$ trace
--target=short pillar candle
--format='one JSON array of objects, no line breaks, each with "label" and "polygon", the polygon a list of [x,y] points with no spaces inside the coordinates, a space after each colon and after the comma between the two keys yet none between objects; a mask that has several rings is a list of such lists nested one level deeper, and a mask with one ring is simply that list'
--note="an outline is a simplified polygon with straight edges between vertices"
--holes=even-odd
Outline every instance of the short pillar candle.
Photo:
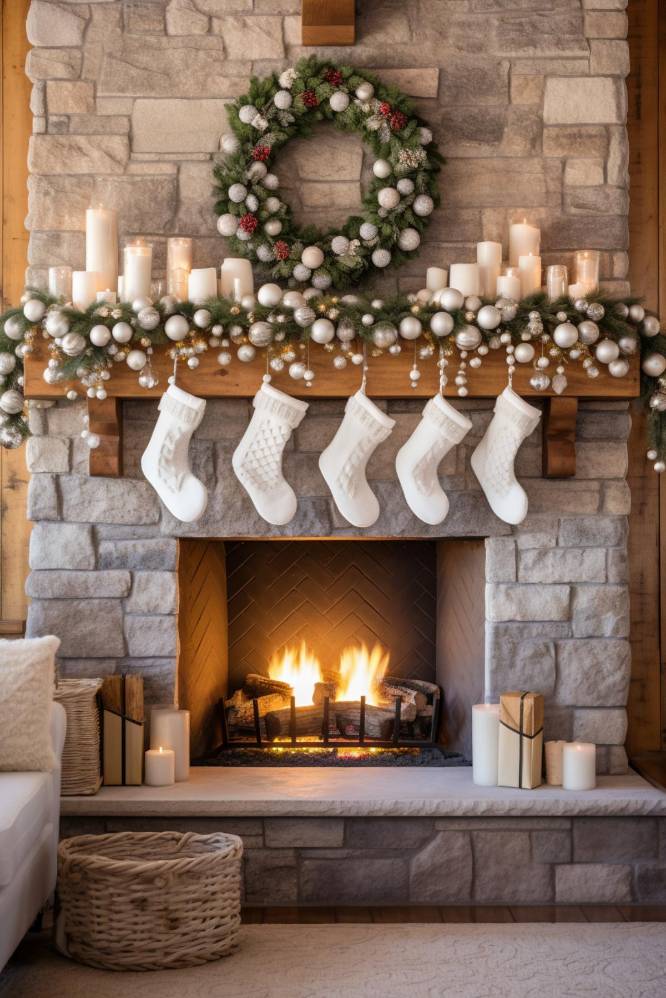
[{"label": "short pillar candle", "polygon": [[449,281],[449,286],[457,290],[465,296],[475,296],[480,294],[479,271],[478,263],[455,263],[450,266]]},{"label": "short pillar candle", "polygon": [[72,302],[75,308],[84,310],[91,304],[96,301],[97,288],[99,276],[95,271],[74,271],[72,275]]},{"label": "short pillar candle", "polygon": [[508,274],[498,276],[496,284],[496,292],[497,296],[519,302],[521,295],[521,282],[519,277]]},{"label": "short pillar candle", "polygon": [[175,781],[175,754],[173,750],[160,746],[155,749],[150,749],[145,752],[145,784],[149,786],[164,786],[173,785]]},{"label": "short pillar candle", "polygon": [[[225,258],[221,266],[221,292],[223,296],[239,300],[245,295],[250,295],[254,293],[254,286],[251,262],[244,258]],[[240,281],[237,286],[235,281]]]},{"label": "short pillar candle", "polygon": [[501,273],[502,255],[502,243],[490,241],[482,241],[477,244],[477,263],[479,267],[480,294],[485,298],[493,298],[496,294],[497,279]]},{"label": "short pillar candle", "polygon": [[201,268],[192,270],[189,274],[188,281],[188,291],[189,299],[195,303],[201,303],[206,301],[207,299],[216,297],[217,293],[217,274],[215,268]]},{"label": "short pillar candle", "polygon": [[521,293],[523,298],[533,294],[539,291],[541,287],[541,257],[531,254],[519,256],[519,266],[521,286]]},{"label": "short pillar candle", "polygon": [[563,748],[562,781],[563,789],[576,791],[594,789],[596,785],[596,745],[591,743],[574,742],[565,744]]},{"label": "short pillar candle", "polygon": [[172,749],[175,755],[175,778],[177,782],[186,781],[189,777],[190,749],[190,711],[167,707],[154,707],[151,713],[151,725],[150,738],[151,748],[162,747]]},{"label": "short pillar candle", "polygon": [[485,786],[496,786],[498,781],[499,704],[483,704],[472,705],[472,744],[473,781],[476,785]]},{"label": "short pillar candle", "polygon": [[446,269],[432,266],[427,268],[426,275],[426,289],[432,292],[441,290],[447,287],[448,273]]}]

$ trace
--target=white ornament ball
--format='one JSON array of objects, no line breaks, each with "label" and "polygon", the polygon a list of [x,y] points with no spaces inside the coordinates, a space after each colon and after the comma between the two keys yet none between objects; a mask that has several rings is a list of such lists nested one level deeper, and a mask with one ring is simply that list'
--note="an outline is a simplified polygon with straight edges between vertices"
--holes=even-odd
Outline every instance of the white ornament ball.
[{"label": "white ornament ball", "polygon": [[315,321],[316,315],[313,309],[306,305],[298,306],[294,311],[294,320],[300,327],[305,328],[311,325]]},{"label": "white ornament ball", "polygon": [[246,294],[241,297],[240,302],[241,307],[246,311],[251,311],[255,308],[256,304],[256,300],[254,294]]},{"label": "white ornament ball", "polygon": [[294,279],[300,282],[304,282],[309,280],[312,274],[311,269],[302,263],[298,263],[294,266],[293,273]]},{"label": "white ornament ball", "polygon": [[34,323],[41,321],[46,311],[46,307],[43,302],[37,299],[30,299],[23,305],[23,313],[25,317],[29,322]]},{"label": "white ornament ball", "polygon": [[256,321],[250,327],[248,333],[248,337],[252,345],[256,347],[261,348],[268,346],[272,342],[273,336],[273,330],[270,324],[264,321]]},{"label": "white ornament ball", "polygon": [[398,245],[400,249],[406,252],[411,252],[417,249],[421,241],[421,237],[419,233],[415,228],[407,227],[401,231],[398,240]]},{"label": "white ornament ball", "polygon": [[352,322],[348,319],[343,319],[338,324],[336,332],[337,338],[342,342],[351,342],[356,336],[356,331]]},{"label": "white ornament ball", "polygon": [[396,185],[397,189],[402,196],[407,196],[413,193],[415,186],[413,181],[409,178],[404,177],[398,180]]},{"label": "white ornament ball", "polygon": [[482,336],[478,328],[473,325],[466,325],[459,330],[455,336],[455,342],[458,349],[467,351],[475,349],[482,341]]},{"label": "white ornament ball", "polygon": [[464,297],[461,292],[453,288],[446,288],[441,290],[439,297],[439,303],[445,310],[450,312],[460,309],[462,306],[464,301]]},{"label": "white ornament ball", "polygon": [[319,270],[314,276],[312,280],[314,287],[312,290],[316,290],[320,292],[329,288],[332,283],[332,279],[329,273],[324,270]]},{"label": "white ornament ball", "polygon": [[375,176],[380,179],[385,179],[391,175],[392,171],[392,167],[389,161],[385,159],[379,159],[374,162],[372,169]]},{"label": "white ornament ball", "polygon": [[[648,337],[655,337],[660,331],[660,321],[656,316],[648,315],[644,317],[642,329],[644,335]],[[24,312],[25,314],[25,307]]]},{"label": "white ornament ball", "polygon": [[140,371],[145,365],[147,361],[147,355],[141,350],[136,349],[129,352],[126,359],[127,366],[134,371]]},{"label": "white ornament ball", "polygon": [[496,329],[500,325],[502,318],[501,311],[492,305],[485,305],[480,308],[476,317],[476,322],[480,328],[488,330]]},{"label": "white ornament ball", "polygon": [[0,409],[4,412],[10,415],[18,414],[23,410],[24,400],[23,395],[15,389],[11,389],[4,392],[0,397]]},{"label": "white ornament ball", "polygon": [[246,172],[247,178],[254,181],[263,179],[266,176],[268,169],[265,163],[259,161],[255,161],[250,166]]},{"label": "white ornament ball", "polygon": [[282,299],[282,290],[279,285],[272,283],[268,283],[261,286],[258,291],[257,295],[258,303],[265,307],[272,308],[278,305]]},{"label": "white ornament ball", "polygon": [[221,148],[227,155],[231,155],[238,151],[240,143],[237,137],[232,133],[228,133],[223,136],[221,140]]},{"label": "white ornament ball", "polygon": [[429,195],[423,194],[419,194],[415,199],[413,203],[412,208],[415,214],[420,217],[425,217],[430,215],[434,209],[434,201]]},{"label": "white ornament ball", "polygon": [[603,364],[609,364],[613,361],[617,360],[620,354],[620,350],[618,344],[611,339],[605,338],[598,343],[595,350],[596,359]]},{"label": "white ornament ball", "polygon": [[121,321],[114,324],[111,331],[114,340],[119,343],[127,343],[132,339],[133,333],[132,327],[126,322]]},{"label": "white ornament ball", "polygon": [[346,368],[347,364],[347,358],[341,355],[336,355],[333,360],[333,365],[335,369],[340,370]]},{"label": "white ornament ball", "polygon": [[399,330],[401,337],[407,340],[413,340],[419,337],[422,331],[422,324],[420,320],[414,316],[406,316],[400,321]]},{"label": "white ornament ball", "polygon": [[577,342],[579,333],[578,328],[573,324],[569,322],[562,322],[556,326],[553,332],[553,341],[562,349],[567,349],[571,347]]},{"label": "white ornament ball", "polygon": [[296,73],[294,69],[290,68],[281,73],[278,79],[279,84],[281,87],[286,89],[291,88],[296,77]]},{"label": "white ornament ball", "polygon": [[237,356],[240,362],[248,363],[252,361],[256,354],[255,347],[251,344],[242,344],[237,351]]},{"label": "white ornament ball", "polygon": [[244,230],[239,228],[236,234],[236,238],[242,241],[250,241],[252,237],[251,233]]},{"label": "white ornament ball", "polygon": [[287,110],[292,104],[293,98],[289,90],[282,89],[276,92],[274,96],[273,101],[276,107],[281,110]]},{"label": "white ornament ball", "polygon": [[378,190],[377,199],[380,206],[389,210],[394,209],[400,202],[400,195],[396,188],[392,187],[385,187]]},{"label": "white ornament ball", "polygon": [[250,105],[244,105],[240,107],[238,114],[240,121],[246,124],[251,124],[258,113],[258,109],[253,105],[249,104]]},{"label": "white ornament ball", "polygon": [[141,329],[148,331],[154,330],[160,324],[160,314],[154,307],[148,306],[140,310],[137,316],[138,323]]},{"label": "white ornament ball", "polygon": [[301,260],[304,265],[314,271],[324,263],[324,253],[319,246],[308,246],[302,251]]},{"label": "white ornament ball", "polygon": [[16,365],[16,357],[8,352],[2,352],[0,355],[0,376],[5,376],[11,373],[14,369]]},{"label": "white ornament ball", "polygon": [[590,345],[594,343],[598,340],[600,333],[599,328],[596,323],[591,320],[583,320],[578,327],[578,337],[583,344]]},{"label": "white ornament ball", "polygon": [[629,365],[628,361],[622,358],[610,362],[609,367],[609,372],[611,376],[619,378],[624,377],[629,373]]},{"label": "white ornament ball", "polygon": [[325,344],[331,342],[335,335],[335,328],[332,322],[326,318],[318,318],[313,322],[310,333],[312,340],[318,344]]},{"label": "white ornament ball", "polygon": [[106,325],[99,324],[92,327],[89,334],[90,342],[95,346],[101,348],[105,347],[111,339],[111,333]]},{"label": "white ornament ball", "polygon": [[343,235],[337,235],[331,241],[331,249],[335,254],[340,256],[346,254],[349,248],[349,239]]},{"label": "white ornament ball", "polygon": [[642,322],[645,317],[645,310],[640,304],[634,304],[629,307],[629,317],[633,322],[638,323]]},{"label": "white ornament ball", "polygon": [[66,355],[70,357],[74,357],[80,355],[85,349],[87,344],[84,337],[77,333],[69,332],[62,339],[61,348]]},{"label": "white ornament ball", "polygon": [[257,258],[262,262],[267,263],[273,261],[273,252],[270,246],[266,244],[261,244],[257,247],[256,252]]},{"label": "white ornament ball", "polygon": [[643,372],[649,376],[656,377],[660,377],[666,370],[666,358],[659,353],[654,352],[646,355],[641,364]]},{"label": "white ornament ball", "polygon": [[363,222],[360,227],[359,232],[361,238],[366,241],[371,241],[377,237],[378,229],[374,223],[368,222]]},{"label": "white ornament ball", "polygon": [[202,329],[206,329],[211,324],[212,316],[208,309],[197,309],[193,315],[193,322],[196,327]]},{"label": "white ornament ball", "polygon": [[296,361],[291,363],[288,369],[289,376],[295,380],[299,380],[303,379],[306,369],[306,365],[302,362]]},{"label": "white ornament ball", "polygon": [[397,339],[397,332],[395,326],[388,322],[380,322],[372,332],[372,340],[374,345],[381,349],[386,349],[393,345]]},{"label": "white ornament ball", "polygon": [[243,202],[247,196],[248,192],[246,186],[240,183],[234,183],[229,187],[228,192],[229,199],[233,202],[239,204]]},{"label": "white ornament ball", "polygon": [[342,113],[348,108],[350,101],[348,94],[343,91],[335,91],[329,99],[329,103],[332,110],[337,113]]},{"label": "white ornament ball", "polygon": [[189,332],[189,323],[186,317],[179,314],[171,315],[166,321],[165,326],[165,332],[168,338],[174,341],[179,341],[185,338]]},{"label": "white ornament ball", "polygon": [[301,292],[299,291],[290,290],[285,292],[282,298],[282,302],[285,307],[295,309],[303,305],[305,300]]},{"label": "white ornament ball", "polygon": [[419,127],[419,141],[421,145],[427,145],[431,143],[433,138],[432,132],[429,128],[425,127]]},{"label": "white ornament ball", "polygon": [[276,190],[279,186],[279,179],[276,175],[272,173],[268,173],[264,178],[262,183],[265,188],[271,190]]},{"label": "white ornament ball", "polygon": [[217,356],[217,362],[222,366],[229,366],[231,362],[232,358],[231,354],[227,351],[221,351]]},{"label": "white ornament ball", "polygon": [[389,265],[391,261],[391,253],[387,250],[382,248],[378,248],[373,251],[371,259],[374,265],[379,268],[383,268]]},{"label": "white ornament ball", "polygon": [[[47,318],[46,329],[53,337],[63,335],[69,328],[67,323],[61,313],[51,312]],[[23,326],[18,316],[12,315],[4,322],[4,332],[7,337],[13,341],[17,341],[21,339],[23,335]],[[52,320],[51,325],[55,330],[56,326],[56,321],[55,316],[57,316],[60,323],[58,330],[62,327],[62,331],[52,332],[49,326],[49,320]]]},{"label": "white ornament ball", "polygon": [[279,219],[271,218],[266,221],[264,225],[264,230],[266,234],[272,237],[277,236],[281,232],[282,228],[282,223]]},{"label": "white ornament ball", "polygon": [[371,83],[364,81],[356,88],[355,95],[360,101],[365,102],[371,100],[374,95],[374,87]]},{"label": "white ornament ball", "polygon": [[514,352],[515,359],[519,363],[528,363],[532,361],[535,354],[535,350],[532,344],[527,342],[523,342],[516,345]]},{"label": "white ornament ball", "polygon": [[269,196],[266,200],[264,204],[265,208],[268,213],[273,214],[280,210],[281,206],[281,202],[278,197],[273,196]]},{"label": "white ornament ball", "polygon": [[454,321],[451,315],[447,312],[441,311],[433,314],[430,320],[430,328],[435,335],[441,337],[449,335],[453,331]]}]

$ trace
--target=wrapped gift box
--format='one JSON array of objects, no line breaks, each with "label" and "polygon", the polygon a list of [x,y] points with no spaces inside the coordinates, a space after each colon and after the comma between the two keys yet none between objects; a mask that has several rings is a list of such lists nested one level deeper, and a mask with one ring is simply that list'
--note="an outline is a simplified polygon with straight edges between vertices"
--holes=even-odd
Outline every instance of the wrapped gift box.
[{"label": "wrapped gift box", "polygon": [[503,786],[530,789],[540,786],[542,782],[542,764],[544,703],[542,694],[527,692],[515,691],[503,694],[500,698],[498,785]]}]

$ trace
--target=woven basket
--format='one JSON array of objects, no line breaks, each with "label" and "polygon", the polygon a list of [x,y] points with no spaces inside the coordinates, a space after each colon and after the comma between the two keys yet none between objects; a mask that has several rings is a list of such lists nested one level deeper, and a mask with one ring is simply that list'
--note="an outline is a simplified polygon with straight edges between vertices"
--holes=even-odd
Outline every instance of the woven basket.
[{"label": "woven basket", "polygon": [[100,679],[64,679],[58,681],[53,698],[64,706],[67,716],[67,726],[62,761],[61,795],[89,795],[97,793],[101,784],[100,761],[100,728],[97,695],[102,683]]},{"label": "woven basket", "polygon": [[223,833],[204,834],[168,832],[154,833],[127,832],[103,835],[87,835],[61,840],[58,852],[58,890],[61,907],[57,929],[57,945],[64,953],[78,961],[99,968],[117,970],[155,970],[194,966],[226,956],[236,948],[240,924],[240,899],[242,839]]}]

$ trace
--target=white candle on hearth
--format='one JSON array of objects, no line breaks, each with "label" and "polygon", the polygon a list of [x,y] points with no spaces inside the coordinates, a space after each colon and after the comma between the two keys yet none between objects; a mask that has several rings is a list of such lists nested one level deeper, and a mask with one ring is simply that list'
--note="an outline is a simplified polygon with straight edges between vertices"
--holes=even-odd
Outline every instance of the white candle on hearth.
[{"label": "white candle on hearth", "polygon": [[448,271],[442,267],[427,267],[426,276],[426,289],[433,292],[443,289],[447,287]]},{"label": "white candle on hearth", "polygon": [[541,257],[531,254],[519,256],[518,266],[520,271],[521,291],[522,297],[526,297],[537,292],[541,289]]},{"label": "white candle on hearth", "polygon": [[502,243],[491,241],[477,242],[477,261],[479,268],[480,294],[486,298],[494,298],[496,291],[497,279],[501,273],[502,255]]},{"label": "white candle on hearth", "polygon": [[124,246],[123,300],[131,302],[138,298],[150,298],[152,266],[152,247],[140,238]]},{"label": "white candle on hearth", "polygon": [[198,303],[206,301],[207,299],[216,297],[217,291],[217,274],[215,268],[203,268],[191,270],[188,279],[188,296],[190,301]]},{"label": "white candle on hearth", "polygon": [[99,276],[96,272],[84,271],[74,271],[72,275],[72,302],[75,308],[83,310],[96,301],[97,286]]},{"label": "white candle on hearth", "polygon": [[509,235],[509,261],[512,266],[518,266],[520,255],[529,255],[538,256],[540,252],[540,228],[529,224],[525,218],[522,222],[511,224]]},{"label": "white candle on hearth", "polygon": [[563,748],[562,780],[563,790],[590,790],[596,787],[596,745],[591,743],[574,742],[565,744]]},{"label": "white candle on hearth", "polygon": [[175,754],[173,750],[160,746],[155,749],[150,749],[145,752],[145,784],[149,786],[167,786],[175,783]]},{"label": "white candle on hearth", "polygon": [[186,781],[189,776],[190,748],[190,713],[186,710],[180,710],[174,707],[153,707],[151,714],[150,742],[152,749],[161,746],[172,749],[175,754],[175,781]]},{"label": "white candle on hearth", "polygon": [[240,297],[253,294],[254,288],[252,269],[250,261],[243,258],[226,258],[221,265],[221,285],[222,295],[229,298],[234,298],[235,284],[236,279],[240,281]]},{"label": "white candle on hearth", "polygon": [[98,272],[98,285],[96,290],[116,289],[118,273],[118,239],[117,214],[115,210],[102,207],[91,207],[86,210],[86,271]]},{"label": "white candle on hearth", "polygon": [[498,781],[499,704],[484,703],[472,706],[472,746],[473,782],[478,785],[485,786],[496,786]]},{"label": "white candle on hearth", "polygon": [[521,278],[508,274],[498,276],[496,284],[496,290],[497,296],[515,301],[519,301],[521,296]]},{"label": "white candle on hearth", "polygon": [[450,266],[449,281],[449,286],[457,290],[465,296],[475,296],[480,293],[479,276],[479,267],[477,263],[455,263]]},{"label": "white candle on hearth", "polygon": [[68,265],[48,267],[48,290],[50,295],[57,298],[62,298],[67,302],[71,301],[72,293],[72,267]]}]

